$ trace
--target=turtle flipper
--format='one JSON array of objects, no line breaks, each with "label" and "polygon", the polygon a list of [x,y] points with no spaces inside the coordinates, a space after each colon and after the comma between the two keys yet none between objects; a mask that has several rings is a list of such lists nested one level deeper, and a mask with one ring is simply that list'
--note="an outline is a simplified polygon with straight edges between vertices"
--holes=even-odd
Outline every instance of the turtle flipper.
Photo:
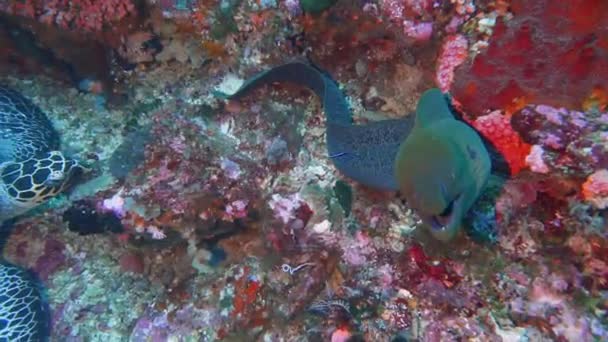
[{"label": "turtle flipper", "polygon": [[32,273],[28,271],[8,263],[0,261],[0,341],[44,341],[48,339],[50,327],[50,313],[44,297],[44,290],[41,283]]}]

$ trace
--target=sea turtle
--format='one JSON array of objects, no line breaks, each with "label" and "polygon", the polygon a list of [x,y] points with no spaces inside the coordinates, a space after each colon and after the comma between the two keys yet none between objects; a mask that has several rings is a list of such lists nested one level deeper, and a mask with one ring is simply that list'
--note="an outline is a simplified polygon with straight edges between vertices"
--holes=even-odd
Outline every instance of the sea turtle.
[{"label": "sea turtle", "polygon": [[32,102],[16,91],[4,85],[0,85],[0,223],[22,214],[58,194],[79,174],[86,169],[80,163],[73,159],[67,158],[59,150],[59,136],[46,115]]},{"label": "sea turtle", "polygon": [[[379,190],[399,191],[424,221],[431,234],[438,240],[449,241],[457,234],[463,220],[473,221],[477,218],[467,219],[468,212],[482,192],[491,174],[503,176],[508,175],[508,166],[490,143],[484,139],[471,127],[455,116],[448,95],[437,89],[429,89],[420,97],[415,115],[408,115],[401,119],[382,120],[363,125],[353,125],[351,110],[342,91],[328,73],[311,63],[303,61],[294,61],[263,71],[249,79],[233,94],[215,93],[219,98],[236,99],[241,98],[260,85],[276,82],[288,82],[309,87],[321,100],[326,116],[326,139],[328,154],[340,172],[358,182]],[[488,213],[472,212],[480,217]]]},{"label": "sea turtle", "polygon": [[79,174],[86,169],[78,161],[65,157],[59,150],[59,136],[46,116],[35,104],[16,91],[4,85],[0,85],[0,341],[38,341],[46,339],[46,331],[49,325],[48,315],[41,285],[30,272],[7,262],[2,257],[1,251],[10,230],[9,221],[58,194]]}]

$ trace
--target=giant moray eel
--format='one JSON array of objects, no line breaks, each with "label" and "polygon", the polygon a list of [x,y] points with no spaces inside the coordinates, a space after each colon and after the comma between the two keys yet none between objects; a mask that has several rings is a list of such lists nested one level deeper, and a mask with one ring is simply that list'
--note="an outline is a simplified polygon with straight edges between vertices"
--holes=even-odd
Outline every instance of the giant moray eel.
[{"label": "giant moray eel", "polygon": [[223,99],[240,99],[258,86],[274,82],[288,82],[309,87],[321,100],[326,116],[326,140],[328,153],[338,170],[354,180],[375,189],[392,191],[399,190],[410,206],[417,211],[434,237],[443,241],[449,241],[455,236],[469,210],[481,193],[490,175],[494,160],[500,160],[486,141],[481,138],[475,130],[462,121],[455,118],[447,96],[437,89],[429,89],[420,98],[415,115],[409,115],[402,119],[384,120],[362,125],[353,125],[352,114],[344,95],[334,80],[324,71],[309,63],[298,61],[278,66],[258,74],[248,80],[233,94],[217,94]]},{"label": "giant moray eel", "polygon": [[5,86],[0,85],[0,341],[41,341],[46,339],[46,330],[49,326],[48,317],[42,294],[42,288],[31,273],[3,260],[1,253],[2,247],[10,232],[9,220],[14,218],[61,192],[77,174],[85,170],[77,161],[67,158],[59,151],[59,136],[46,116],[37,106],[19,93]]}]

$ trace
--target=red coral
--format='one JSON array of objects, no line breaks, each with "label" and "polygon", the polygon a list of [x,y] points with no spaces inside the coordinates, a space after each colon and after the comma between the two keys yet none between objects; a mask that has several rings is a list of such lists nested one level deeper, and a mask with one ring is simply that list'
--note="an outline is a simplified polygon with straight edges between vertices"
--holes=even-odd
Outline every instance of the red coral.
[{"label": "red coral", "polygon": [[523,141],[519,134],[515,131],[511,125],[509,116],[502,115],[498,110],[487,115],[476,118],[471,124],[476,129],[489,140],[493,143],[509,164],[513,176],[526,167],[526,157],[530,154],[531,146]]},{"label": "red coral", "polygon": [[454,95],[464,106],[466,110],[477,115],[488,109],[504,109],[512,105],[514,100],[524,100],[578,109],[593,90],[599,88],[608,89],[608,2],[604,0],[584,0],[556,1],[544,0],[532,1],[514,0],[511,7],[515,15],[509,22],[498,21],[487,50],[457,70],[456,81],[452,90]]},{"label": "red coral", "polygon": [[604,169],[597,171],[589,176],[585,182],[582,186],[582,193],[586,201],[592,203],[595,207],[600,209],[604,209],[608,207],[608,170]]},{"label": "red coral", "polygon": [[249,266],[244,268],[244,273],[241,277],[237,279],[235,285],[234,308],[232,312],[232,316],[235,317],[244,313],[249,307],[254,305],[259,292],[261,288],[261,283],[253,277],[249,277],[250,270]]},{"label": "red coral", "polygon": [[445,267],[452,264],[449,260],[445,259],[436,264],[431,262],[420,244],[413,244],[407,251],[408,258],[417,266],[419,270],[423,272],[423,278],[439,280],[446,288],[451,288],[460,282],[460,278],[451,268]]},{"label": "red coral", "polygon": [[[259,278],[252,273],[252,269],[248,265],[242,268],[242,274],[236,277],[234,285],[234,290],[233,309],[230,316],[235,320],[239,322],[236,326],[238,331],[242,331],[250,329],[258,329],[268,323],[268,311],[263,302],[260,298],[265,298],[262,292],[263,285]],[[226,327],[226,332],[230,332],[235,327],[229,322],[232,328]]]}]

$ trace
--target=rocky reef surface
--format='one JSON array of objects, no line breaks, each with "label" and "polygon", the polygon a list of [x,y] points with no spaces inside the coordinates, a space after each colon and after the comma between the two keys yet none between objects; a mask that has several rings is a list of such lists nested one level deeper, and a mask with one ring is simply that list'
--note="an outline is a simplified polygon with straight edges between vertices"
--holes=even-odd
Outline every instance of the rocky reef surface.
[{"label": "rocky reef surface", "polygon": [[[35,271],[46,286],[52,315],[51,341],[502,341],[608,340],[608,316],[608,11],[604,0],[575,0],[568,2],[505,0],[373,0],[369,1],[113,0],[46,1],[30,0],[0,3],[0,80],[32,100],[46,113],[62,136],[62,151],[92,163],[93,171],[76,187],[18,220],[4,252],[7,261]],[[317,97],[300,87],[282,84],[263,87],[239,102],[219,100],[214,91],[232,92],[256,72],[305,56],[328,71],[346,93],[357,123],[411,115],[422,92],[436,86],[451,94],[461,117],[497,146],[513,172],[490,203],[494,230],[490,240],[464,234],[444,244],[417,234],[421,223],[415,212],[393,194],[371,190],[339,174],[326,153],[324,114]]]}]

